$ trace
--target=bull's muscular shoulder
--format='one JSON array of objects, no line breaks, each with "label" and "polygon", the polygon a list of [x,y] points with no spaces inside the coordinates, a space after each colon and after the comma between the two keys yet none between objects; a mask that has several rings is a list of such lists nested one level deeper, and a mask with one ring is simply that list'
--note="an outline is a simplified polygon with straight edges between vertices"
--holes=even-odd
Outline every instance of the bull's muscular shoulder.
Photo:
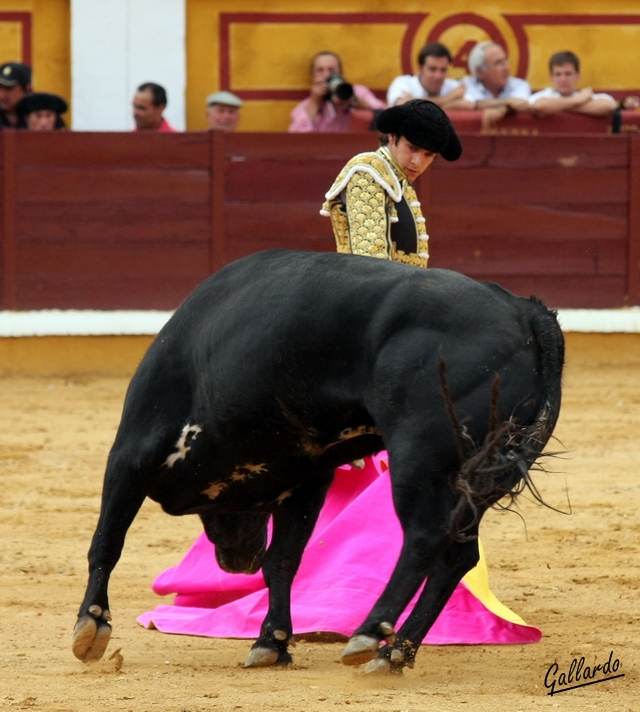
[{"label": "bull's muscular shoulder", "polygon": [[327,200],[331,200],[341,193],[356,173],[366,173],[377,183],[381,186],[393,201],[398,202],[402,199],[402,188],[399,180],[392,166],[378,152],[366,152],[354,156],[343,168],[325,196]]}]

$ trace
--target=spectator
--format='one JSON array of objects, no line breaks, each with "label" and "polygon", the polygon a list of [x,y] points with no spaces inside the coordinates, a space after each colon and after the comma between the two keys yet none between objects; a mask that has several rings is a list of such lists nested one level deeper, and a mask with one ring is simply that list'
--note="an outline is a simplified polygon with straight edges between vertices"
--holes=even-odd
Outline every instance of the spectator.
[{"label": "spectator", "polygon": [[67,102],[57,95],[39,92],[26,95],[16,104],[16,112],[20,120],[25,120],[27,130],[44,131],[58,130],[66,128],[62,116],[68,109]]},{"label": "spectator", "polygon": [[453,110],[470,108],[468,102],[464,102],[465,87],[458,81],[447,77],[448,70],[452,60],[450,52],[446,46],[437,42],[432,42],[425,45],[418,56],[419,70],[417,75],[404,75],[395,78],[388,89],[387,98],[388,106],[400,105],[412,99],[428,99],[445,109]]},{"label": "spectator", "polygon": [[26,122],[16,113],[16,105],[22,98],[31,92],[31,68],[25,64],[13,62],[8,62],[0,66],[0,127],[21,128],[26,128]]},{"label": "spectator", "polygon": [[136,126],[135,131],[177,132],[163,116],[163,112],[167,104],[167,97],[165,89],[161,86],[157,84],[148,82],[139,86],[133,100],[133,115]]},{"label": "spectator", "polygon": [[240,109],[243,105],[243,101],[238,97],[232,93],[227,91],[218,91],[208,96],[206,100],[207,111],[206,112],[206,117],[209,130],[232,132],[236,130],[240,117]]},{"label": "spectator", "polygon": [[591,116],[610,116],[616,108],[617,104],[613,97],[604,93],[594,93],[591,88],[577,89],[580,79],[580,61],[576,54],[570,51],[563,51],[553,55],[549,62],[550,77],[552,86],[535,93],[529,99],[534,115],[541,118],[563,111]]},{"label": "spectator", "polygon": [[530,85],[525,80],[510,76],[509,59],[504,49],[498,44],[485,40],[475,45],[469,55],[468,63],[470,75],[462,79],[466,89],[464,99],[469,103],[468,108],[483,110],[482,123],[483,128],[494,126],[504,116],[519,113],[528,113],[532,110],[528,100],[531,93]]},{"label": "spectator", "polygon": [[623,110],[637,110],[640,106],[640,97],[635,95],[629,95],[620,100],[620,108]]},{"label": "spectator", "polygon": [[291,114],[290,132],[337,132],[349,130],[349,113],[352,108],[373,110],[385,108],[385,103],[376,98],[370,90],[361,85],[350,85],[342,78],[342,64],[339,56],[332,52],[324,51],[313,56],[311,67],[311,81],[310,96],[295,107]]}]

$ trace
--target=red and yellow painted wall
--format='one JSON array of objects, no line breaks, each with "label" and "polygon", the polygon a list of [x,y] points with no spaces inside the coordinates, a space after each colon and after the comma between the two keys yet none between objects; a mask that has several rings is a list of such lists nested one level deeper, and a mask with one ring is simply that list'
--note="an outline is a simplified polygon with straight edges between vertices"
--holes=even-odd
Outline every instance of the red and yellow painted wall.
[{"label": "red and yellow painted wall", "polygon": [[[204,129],[204,99],[210,93],[220,88],[232,90],[246,100],[240,131],[286,131],[290,111],[308,92],[309,59],[318,50],[329,49],[342,55],[347,80],[365,84],[383,96],[391,80],[399,74],[414,72],[419,49],[428,40],[440,40],[450,47],[455,58],[451,74],[456,78],[465,74],[468,50],[479,40],[492,39],[505,45],[512,60],[512,71],[539,89],[547,84],[547,60],[557,50],[572,49],[583,60],[583,85],[620,94],[640,91],[640,6],[638,0],[567,0],[561,5],[555,0],[503,0],[498,4],[483,4],[470,0],[339,0],[183,0],[186,17],[186,84],[187,128],[193,130]],[[35,88],[71,97],[71,53],[70,46],[71,0],[0,0],[0,61],[22,60],[33,64]]]},{"label": "red and yellow painted wall", "polygon": [[33,67],[33,84],[36,89],[58,94],[70,99],[71,91],[70,42],[70,19],[69,0],[0,0],[0,63],[8,61],[21,61]]},{"label": "red and yellow painted wall", "polygon": [[192,128],[204,128],[203,100],[207,93],[219,88],[232,90],[246,99],[240,131],[287,130],[289,111],[308,93],[310,57],[319,50],[332,49],[343,58],[345,75],[353,83],[363,83],[383,95],[395,75],[415,72],[417,54],[427,40],[440,40],[450,47],[454,57],[453,77],[465,75],[468,50],[479,40],[492,39],[504,45],[511,57],[513,73],[526,79],[536,88],[547,86],[547,60],[555,51],[571,49],[583,59],[583,85],[606,90],[637,91],[640,86],[640,6],[637,0],[573,0],[503,0],[499,3],[479,3],[474,0],[406,0],[399,2],[368,0],[328,0],[309,2],[298,0],[187,0],[187,124]]}]

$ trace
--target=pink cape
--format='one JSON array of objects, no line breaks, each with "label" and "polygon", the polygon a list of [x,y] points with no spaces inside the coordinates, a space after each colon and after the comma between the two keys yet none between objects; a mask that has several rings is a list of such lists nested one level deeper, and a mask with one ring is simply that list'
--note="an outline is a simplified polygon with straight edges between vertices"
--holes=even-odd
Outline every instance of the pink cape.
[{"label": "pink cape", "polygon": [[[292,616],[294,633],[331,632],[349,636],[364,620],[387,583],[400,551],[402,534],[392,503],[386,451],[365,460],[365,468],[359,471],[347,465],[338,469],[319,519],[304,554],[292,588]],[[261,571],[253,575],[229,574],[218,568],[212,543],[202,533],[179,564],[161,573],[152,584],[153,590],[160,595],[177,594],[173,605],[160,605],[136,619],[144,626],[163,632],[211,637],[257,638],[268,607],[267,591]],[[461,582],[424,640],[427,644],[497,644],[538,642],[542,636],[540,630],[530,626],[497,600],[489,590],[487,569],[481,547],[481,562]],[[398,622],[397,628],[406,617],[406,611]]]}]

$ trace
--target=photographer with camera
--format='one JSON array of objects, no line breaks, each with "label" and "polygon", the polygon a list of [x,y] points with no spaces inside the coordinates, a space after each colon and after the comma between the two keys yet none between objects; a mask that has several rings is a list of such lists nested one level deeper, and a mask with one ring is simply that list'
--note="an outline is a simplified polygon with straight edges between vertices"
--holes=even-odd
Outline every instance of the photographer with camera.
[{"label": "photographer with camera", "polygon": [[288,132],[343,132],[348,130],[351,109],[372,110],[385,108],[385,104],[380,100],[366,87],[358,84],[351,85],[343,77],[342,64],[339,56],[332,52],[324,51],[314,55],[311,64],[311,80],[310,96],[295,107],[291,114],[291,121]]}]

